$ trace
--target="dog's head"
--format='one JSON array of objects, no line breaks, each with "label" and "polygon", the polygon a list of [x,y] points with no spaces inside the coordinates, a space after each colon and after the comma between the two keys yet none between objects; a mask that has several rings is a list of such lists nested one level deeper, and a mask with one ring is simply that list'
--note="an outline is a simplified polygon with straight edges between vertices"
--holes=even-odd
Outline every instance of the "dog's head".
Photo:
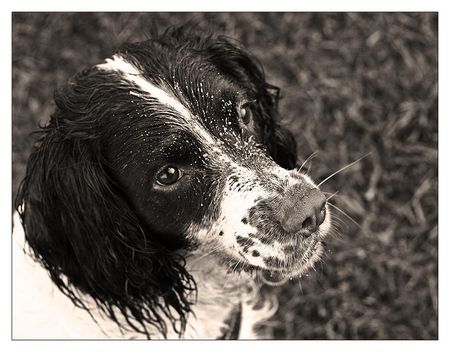
[{"label": "dog's head", "polygon": [[106,61],[75,76],[55,97],[57,108],[31,156],[18,200],[27,240],[58,286],[74,300],[78,300],[77,289],[89,294],[107,311],[117,307],[125,317],[131,317],[140,323],[149,322],[165,332],[162,315],[166,315],[174,325],[180,320],[182,331],[190,304],[188,293],[195,288],[191,277],[184,267],[184,256],[194,249],[219,257],[225,265],[236,268],[266,270],[287,276],[298,275],[314,262],[321,250],[321,241],[329,226],[325,197],[310,179],[296,170],[296,144],[291,134],[281,126],[277,116],[278,89],[266,83],[262,70],[254,58],[228,38],[200,38],[179,30],[148,41],[127,45]]}]

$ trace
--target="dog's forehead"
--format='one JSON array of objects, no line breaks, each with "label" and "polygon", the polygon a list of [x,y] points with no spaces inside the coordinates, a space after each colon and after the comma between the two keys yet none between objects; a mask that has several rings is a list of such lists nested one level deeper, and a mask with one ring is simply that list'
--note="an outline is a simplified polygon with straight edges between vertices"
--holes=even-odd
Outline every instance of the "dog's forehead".
[{"label": "dog's forehead", "polygon": [[140,64],[135,57],[121,54],[117,54],[96,67],[100,70],[111,73],[125,84],[130,103],[137,104],[136,100],[140,100],[147,104],[157,105],[170,112],[160,116],[170,125],[185,129],[204,145],[208,151],[219,151],[219,145],[243,152],[243,148],[247,152],[258,149],[252,141],[242,140],[237,115],[237,109],[241,100],[247,98],[242,90],[208,65],[202,64],[195,66],[197,73],[192,66],[175,67],[171,70],[167,68],[159,70],[160,74],[155,74],[150,68],[148,63]]},{"label": "dog's forehead", "polygon": [[[150,85],[156,86],[163,94],[153,96],[163,104],[180,112],[180,104],[194,116],[201,119],[208,126],[212,121],[215,125],[228,122],[227,118],[236,115],[236,108],[242,100],[250,99],[249,94],[233,80],[221,71],[207,59],[198,54],[186,53],[181,54],[177,51],[170,51],[164,55],[159,52],[150,52],[147,47],[144,55],[138,51],[119,52],[110,59],[107,59],[105,64],[97,66],[113,70],[122,74],[123,78],[136,84],[151,96],[155,91],[150,91]],[[143,79],[132,79],[139,77]]]}]

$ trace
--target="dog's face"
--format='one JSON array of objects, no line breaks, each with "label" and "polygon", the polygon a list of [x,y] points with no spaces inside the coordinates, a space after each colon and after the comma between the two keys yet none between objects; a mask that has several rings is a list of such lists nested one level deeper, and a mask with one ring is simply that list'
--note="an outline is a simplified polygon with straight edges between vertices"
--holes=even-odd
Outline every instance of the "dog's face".
[{"label": "dog's face", "polygon": [[215,61],[213,54],[207,51],[188,50],[174,51],[163,46],[139,44],[130,46],[90,71],[90,83],[98,86],[109,105],[99,102],[104,108],[102,119],[107,120],[108,127],[103,137],[104,150],[115,176],[124,188],[137,212],[164,243],[171,247],[190,246],[219,257],[232,268],[260,268],[290,276],[300,274],[317,259],[321,251],[321,241],[328,231],[329,221],[325,198],[309,177],[297,171],[284,169],[273,160],[267,135],[280,126],[272,124],[276,107],[266,86],[259,84],[239,62],[230,56],[228,72],[226,55]]}]

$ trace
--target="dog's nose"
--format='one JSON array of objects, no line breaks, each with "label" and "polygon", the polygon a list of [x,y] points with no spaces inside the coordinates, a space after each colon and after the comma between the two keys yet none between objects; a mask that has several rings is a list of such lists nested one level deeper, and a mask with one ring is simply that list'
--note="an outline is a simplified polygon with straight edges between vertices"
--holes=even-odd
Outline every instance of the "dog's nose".
[{"label": "dog's nose", "polygon": [[276,213],[279,221],[284,230],[290,233],[297,233],[307,237],[317,230],[320,225],[324,221],[326,213],[325,205],[326,203],[326,199],[323,193],[319,190],[314,188],[306,191],[306,192],[298,190],[294,185],[291,190],[288,191],[280,205],[279,209]]}]

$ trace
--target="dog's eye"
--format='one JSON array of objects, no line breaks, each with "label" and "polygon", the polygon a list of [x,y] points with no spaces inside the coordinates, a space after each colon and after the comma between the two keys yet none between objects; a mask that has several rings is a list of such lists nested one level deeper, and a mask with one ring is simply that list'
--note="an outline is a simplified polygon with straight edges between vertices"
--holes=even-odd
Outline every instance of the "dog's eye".
[{"label": "dog's eye", "polygon": [[247,103],[243,105],[242,105],[239,110],[239,116],[243,123],[246,125],[250,123],[252,119],[252,111],[250,107],[250,104],[252,103]]},{"label": "dog's eye", "polygon": [[181,177],[181,172],[177,167],[173,166],[167,166],[161,170],[157,175],[156,178],[156,182],[160,185],[166,186],[167,185],[171,185],[178,181]]}]

